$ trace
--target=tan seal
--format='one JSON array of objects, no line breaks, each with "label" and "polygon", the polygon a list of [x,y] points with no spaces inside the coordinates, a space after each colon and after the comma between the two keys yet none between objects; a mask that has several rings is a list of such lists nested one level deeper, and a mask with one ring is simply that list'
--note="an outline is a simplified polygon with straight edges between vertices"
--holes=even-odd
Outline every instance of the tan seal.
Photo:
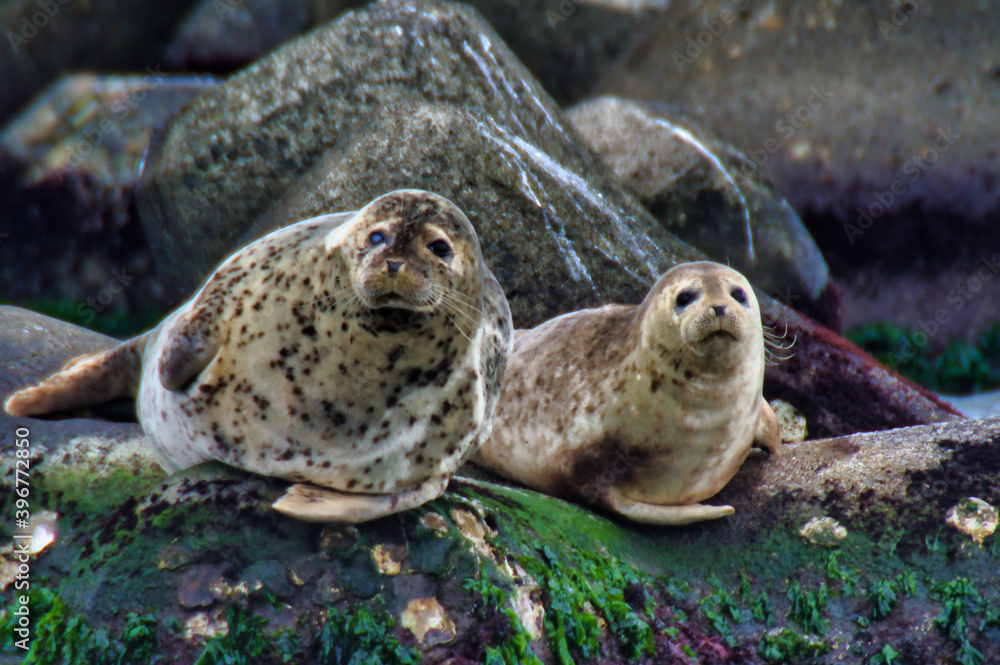
[{"label": "tan seal", "polygon": [[580,500],[636,521],[655,524],[681,524],[733,514],[732,507],[699,504],[716,493],[735,475],[754,442],[774,453],[782,444],[776,417],[762,395],[765,360],[765,344],[758,304],[748,281],[737,271],[713,262],[680,264],[663,275],[639,306],[613,305],[566,314],[527,331],[517,331],[492,434],[474,460],[502,475],[548,494]]},{"label": "tan seal", "polygon": [[153,330],[110,351],[81,357],[57,374],[8,398],[4,408],[13,416],[27,416],[100,403],[115,396],[138,395],[138,417],[162,466],[170,473],[210,459],[298,483],[274,505],[280,511],[310,521],[362,522],[417,506],[442,494],[451,476],[489,431],[509,350],[512,326],[507,302],[495,278],[483,262],[477,234],[463,212],[445,198],[415,189],[385,194],[359,211],[318,217],[285,227],[247,246],[224,261],[195,296]]}]

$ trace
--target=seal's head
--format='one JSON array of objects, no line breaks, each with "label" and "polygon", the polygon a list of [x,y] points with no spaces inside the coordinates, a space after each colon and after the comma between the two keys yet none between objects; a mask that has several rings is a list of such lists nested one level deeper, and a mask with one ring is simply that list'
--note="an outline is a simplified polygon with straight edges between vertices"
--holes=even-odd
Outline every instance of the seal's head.
[{"label": "seal's head", "polygon": [[425,314],[476,306],[483,279],[483,265],[478,238],[471,223],[459,208],[442,196],[419,190],[400,190],[377,198],[362,209],[346,226],[332,233],[326,244],[333,251],[340,251],[352,280],[354,295],[362,307],[369,310],[404,310]]},{"label": "seal's head", "polygon": [[763,354],[763,340],[759,307],[752,288],[744,276],[729,267],[713,262],[694,262],[680,265],[666,272],[648,294],[639,312],[644,341],[651,347],[682,348],[690,361],[726,367],[749,352]]}]

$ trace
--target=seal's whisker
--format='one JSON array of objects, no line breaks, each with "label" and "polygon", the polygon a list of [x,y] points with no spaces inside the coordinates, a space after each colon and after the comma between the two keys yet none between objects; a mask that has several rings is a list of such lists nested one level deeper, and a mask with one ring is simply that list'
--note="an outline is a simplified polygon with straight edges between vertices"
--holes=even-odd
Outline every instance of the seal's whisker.
[{"label": "seal's whisker", "polygon": [[765,337],[769,337],[775,339],[783,339],[787,337],[788,331],[788,325],[786,322],[784,325],[784,330],[782,334],[778,336],[775,332],[775,329],[771,326],[766,325],[762,325],[762,330]]},{"label": "seal's whisker", "polygon": [[460,314],[452,309],[446,304],[443,307],[445,317],[449,322],[453,324],[458,331],[471,343],[472,339],[459,322],[453,315]]},{"label": "seal's whisker", "polygon": [[346,296],[352,295],[356,298],[356,294],[353,287],[346,287],[332,294],[317,299],[313,301],[313,307],[317,306],[329,301],[327,305],[322,311],[324,315],[336,306],[351,299]]},{"label": "seal's whisker", "polygon": [[[448,294],[441,294],[442,304],[450,306],[451,310],[454,314],[460,315],[468,322],[472,324],[476,323],[478,319],[475,315],[467,311],[466,310],[467,305],[449,298]],[[482,316],[483,314],[480,310],[474,310]]]},{"label": "seal's whisker", "polygon": [[464,297],[463,295],[452,289],[434,285],[433,290],[435,294],[453,301],[482,315],[485,315],[482,309],[475,304]]},{"label": "seal's whisker", "polygon": [[794,337],[786,343],[781,343],[785,338],[773,338],[765,336],[764,341],[766,346],[773,349],[779,349],[786,350],[792,348],[795,344],[798,337]]}]

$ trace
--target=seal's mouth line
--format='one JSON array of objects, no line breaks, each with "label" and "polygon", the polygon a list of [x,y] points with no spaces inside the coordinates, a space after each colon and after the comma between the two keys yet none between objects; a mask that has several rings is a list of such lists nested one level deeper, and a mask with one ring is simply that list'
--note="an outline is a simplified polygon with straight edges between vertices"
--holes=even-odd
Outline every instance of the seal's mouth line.
[{"label": "seal's mouth line", "polygon": [[724,337],[728,337],[730,339],[734,341],[738,341],[738,339],[735,335],[728,331],[722,329],[713,331],[701,338],[700,342],[707,342]]},{"label": "seal's mouth line", "polygon": [[414,300],[396,292],[392,291],[373,298],[367,308],[371,311],[400,310],[407,310],[413,312],[426,312],[436,310],[437,303],[433,298],[425,301]]}]

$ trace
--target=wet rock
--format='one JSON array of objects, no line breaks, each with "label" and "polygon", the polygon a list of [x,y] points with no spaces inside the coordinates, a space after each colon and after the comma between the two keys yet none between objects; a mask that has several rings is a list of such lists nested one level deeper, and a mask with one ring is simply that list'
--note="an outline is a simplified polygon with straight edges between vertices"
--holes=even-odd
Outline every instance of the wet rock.
[{"label": "wet rock", "polygon": [[895,223],[885,238],[907,236],[915,227],[904,222],[919,209],[943,219],[961,218],[983,231],[1000,208],[1000,195],[994,185],[1000,163],[993,148],[1000,139],[995,113],[1000,87],[1000,18],[983,2],[972,0],[946,4],[858,5],[830,2],[804,8],[792,0],[761,3],[714,1],[673,5],[651,32],[646,42],[606,74],[600,86],[601,93],[674,104],[697,113],[717,135],[747,152],[755,167],[764,171],[798,211],[829,212],[841,220],[855,222],[859,205],[867,209],[897,178],[903,191],[885,195]]},{"label": "wet rock", "polygon": [[59,74],[69,70],[140,71],[149,66],[155,68],[160,59],[162,49],[192,2],[188,0],[151,5],[141,0],[117,0],[99,3],[32,0],[16,0],[0,4],[0,25],[3,29],[3,46],[0,50],[0,121],[5,120]]},{"label": "wet rock", "polygon": [[802,296],[794,305],[833,327],[837,327],[837,305],[823,256],[791,206],[761,174],[746,175],[741,167],[752,163],[750,158],[733,147],[715,139],[682,114],[666,106],[643,104],[613,97],[601,97],[578,104],[566,112],[565,117],[588,145],[668,230],[717,261],[728,263],[745,274],[757,286],[780,300],[792,293]]},{"label": "wet rock", "polygon": [[[639,302],[659,275],[677,262],[703,257],[658,224],[560,122],[557,108],[489,27],[467,7],[430,3],[420,12],[398,2],[384,2],[353,13],[281,49],[196,100],[166,130],[163,143],[150,150],[138,195],[147,232],[165,282],[190,292],[231,249],[271,229],[311,215],[359,208],[377,195],[399,187],[425,188],[450,197],[466,211],[481,237],[486,259],[506,291],[518,326],[527,327],[566,311],[613,302]],[[798,339],[795,362],[770,370],[768,389],[797,407],[821,431],[843,433],[933,422],[951,417],[951,412],[881,368],[838,337],[760,294],[765,323]],[[789,291],[784,299],[794,306],[803,295]],[[420,43],[420,56],[410,53]]]},{"label": "wet rock", "polygon": [[140,162],[153,128],[215,83],[207,78],[164,76],[151,67],[147,73],[133,76],[69,75],[55,82],[0,132],[0,204],[3,208],[7,234],[0,243],[0,287],[8,298],[17,302],[69,301],[65,315],[77,322],[108,327],[113,319],[145,310],[162,313],[163,292],[154,274],[150,253],[134,209],[133,193]]},{"label": "wet rock", "polygon": [[[994,505],[1000,498],[1000,418],[913,427],[804,442],[787,446],[786,455],[765,459],[764,454],[751,456],[731,483],[709,503],[732,503],[743,526],[762,525],[778,510],[787,517],[796,514],[803,520],[812,516],[833,518],[851,530],[851,523],[884,532],[885,524],[898,524],[917,533],[936,533],[943,526],[946,513],[965,497],[975,496]],[[812,513],[820,505],[826,514]]]},{"label": "wet rock", "polygon": [[[282,48],[198,99],[170,126],[145,163],[139,195],[140,210],[164,280],[190,291],[244,236],[248,225],[295,185],[302,192],[311,169],[338,150],[350,151],[361,142],[357,136],[371,132],[383,143],[401,142],[405,136],[371,124],[392,116],[370,114],[382,106],[427,103],[452,104],[475,119],[465,123],[471,130],[450,139],[452,153],[441,167],[428,165],[430,172],[408,183],[445,194],[466,186],[464,180],[496,178],[508,189],[524,167],[543,173],[564,191],[553,194],[538,189],[534,173],[524,173],[527,183],[516,185],[530,198],[525,213],[543,219],[566,262],[575,263],[576,237],[604,236],[573,271],[572,286],[620,300],[623,291],[587,272],[623,270],[648,283],[677,258],[694,256],[663,232],[640,206],[618,188],[615,181],[588,151],[581,149],[560,122],[556,105],[480,16],[465,6],[428,2],[418,9],[401,1],[387,1],[356,11]],[[572,217],[546,203],[553,196],[578,199],[585,211]],[[466,166],[472,156],[507,171],[475,173]],[[391,168],[365,168],[376,178],[389,179]],[[491,145],[491,155],[476,154],[498,136],[505,145]],[[521,270],[518,256],[497,257]],[[510,169],[503,161],[511,153],[519,166]]]}]

